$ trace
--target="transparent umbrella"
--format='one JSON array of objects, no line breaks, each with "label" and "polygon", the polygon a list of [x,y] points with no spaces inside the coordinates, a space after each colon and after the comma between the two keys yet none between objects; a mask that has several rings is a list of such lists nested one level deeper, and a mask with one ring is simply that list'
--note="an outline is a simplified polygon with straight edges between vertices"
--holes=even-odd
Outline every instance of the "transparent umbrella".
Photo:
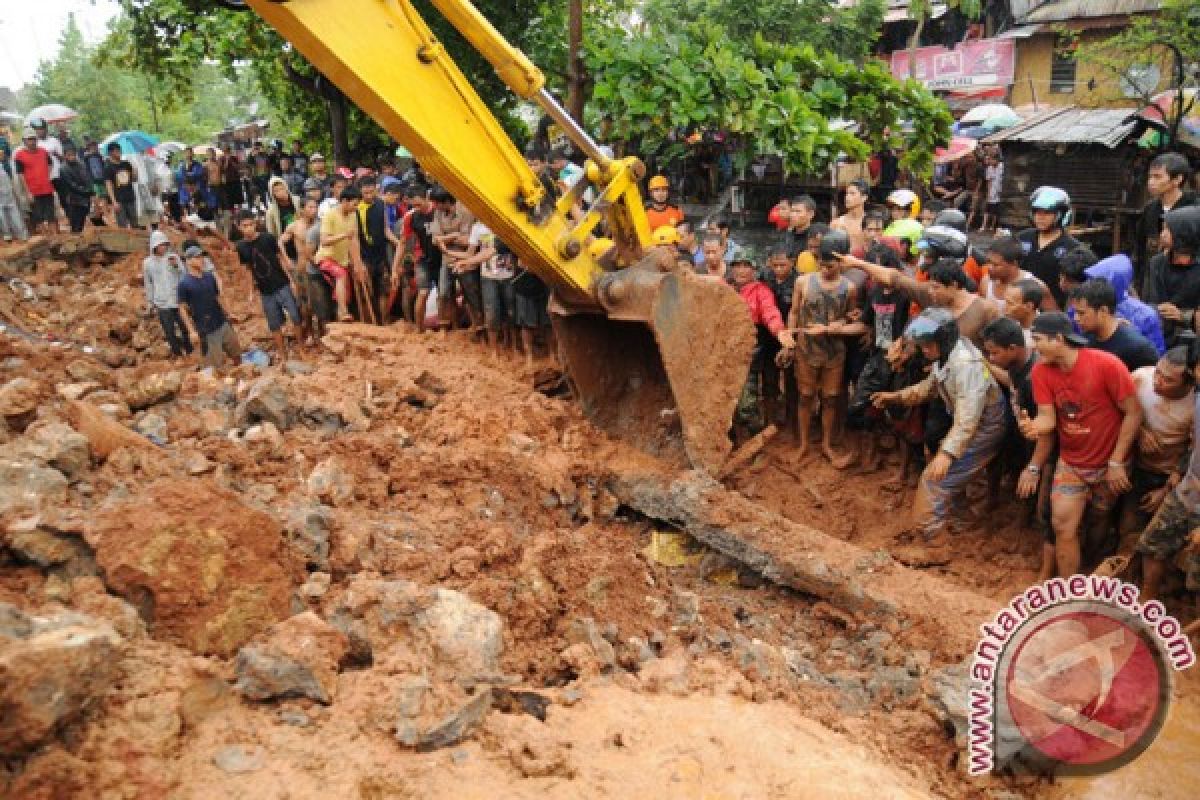
[{"label": "transparent umbrella", "polygon": [[60,104],[48,104],[39,106],[30,111],[26,118],[27,121],[35,118],[39,118],[50,124],[74,120],[80,116],[78,112],[67,106]]}]

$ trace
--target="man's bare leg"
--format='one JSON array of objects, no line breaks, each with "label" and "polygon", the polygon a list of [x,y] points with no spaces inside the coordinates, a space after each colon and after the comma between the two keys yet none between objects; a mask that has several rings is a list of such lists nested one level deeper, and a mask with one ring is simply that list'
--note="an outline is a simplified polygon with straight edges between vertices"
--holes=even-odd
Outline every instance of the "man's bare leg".
[{"label": "man's bare leg", "polygon": [[836,466],[840,462],[846,459],[838,455],[833,448],[833,439],[839,416],[839,397],[823,396],[821,400],[822,452],[827,459]]},{"label": "man's bare leg", "polygon": [[[798,403],[798,422],[799,426],[798,437],[797,454],[802,458],[807,452],[809,441],[813,406],[816,401],[816,394],[810,395],[801,394]],[[824,412],[821,417],[824,418]]]},{"label": "man's bare leg", "polygon": [[418,333],[423,333],[425,330],[425,310],[430,290],[428,289],[418,289],[416,293],[413,310],[415,323]]},{"label": "man's bare leg", "polygon": [[1043,582],[1055,577],[1057,569],[1056,548],[1054,544],[1044,542],[1042,549],[1042,560],[1039,570],[1038,581]]},{"label": "man's bare leg", "polygon": [[1081,557],[1079,531],[1087,506],[1087,493],[1081,493],[1070,495],[1059,495],[1052,500],[1052,523],[1055,535],[1055,551],[1059,577],[1067,577],[1075,574],[1079,571]]},{"label": "man's bare leg", "polygon": [[1162,579],[1166,572],[1166,562],[1143,554],[1142,560],[1143,584],[1140,593],[1140,597],[1143,604],[1158,598]]}]

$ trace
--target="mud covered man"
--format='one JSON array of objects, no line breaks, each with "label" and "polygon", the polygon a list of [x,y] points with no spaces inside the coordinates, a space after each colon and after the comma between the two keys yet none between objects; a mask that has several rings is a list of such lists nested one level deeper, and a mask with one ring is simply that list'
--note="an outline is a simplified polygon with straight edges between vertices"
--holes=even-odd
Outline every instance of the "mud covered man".
[{"label": "mud covered man", "polygon": [[871,400],[879,409],[891,404],[914,406],[930,401],[935,395],[941,397],[952,417],[951,427],[922,474],[913,508],[913,527],[928,541],[934,540],[945,526],[953,506],[961,500],[969,483],[984,470],[998,452],[1006,432],[1005,401],[980,352],[968,339],[961,337],[953,314],[945,308],[931,308],[925,310],[909,324],[905,336],[917,345],[932,366],[930,374],[917,384],[898,391],[877,392]]}]

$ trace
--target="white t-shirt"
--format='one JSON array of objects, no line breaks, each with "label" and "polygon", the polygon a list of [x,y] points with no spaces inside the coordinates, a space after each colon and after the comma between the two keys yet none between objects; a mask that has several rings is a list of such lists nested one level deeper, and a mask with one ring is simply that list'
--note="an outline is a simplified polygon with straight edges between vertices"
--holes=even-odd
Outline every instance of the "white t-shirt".
[{"label": "white t-shirt", "polygon": [[987,202],[990,204],[997,204],[1001,202],[1001,192],[1004,168],[1002,163],[993,165],[987,167],[985,173],[985,177],[987,181]]},{"label": "white t-shirt", "polygon": [[62,143],[57,137],[48,135],[45,139],[39,139],[38,144],[44,149],[52,155],[50,176],[51,180],[55,180],[59,178],[61,170],[61,164],[64,158],[64,153]]},{"label": "white t-shirt", "polygon": [[[1146,366],[1135,370],[1131,375],[1144,416],[1144,420],[1137,437],[1138,452],[1135,463],[1141,467],[1162,473],[1169,473],[1177,464],[1191,443],[1195,407],[1193,394],[1189,392],[1183,398],[1169,399],[1158,395],[1152,387],[1156,366]],[[1145,445],[1148,441],[1157,446],[1157,452],[1147,452]]]},{"label": "white t-shirt", "polygon": [[[511,267],[505,266],[507,260],[494,256],[480,265],[480,271],[481,277],[496,280],[504,280],[511,279],[514,273]],[[496,241],[495,234],[484,223],[477,221],[471,226],[468,242],[473,247],[477,246],[481,249],[488,247],[495,247]]]}]

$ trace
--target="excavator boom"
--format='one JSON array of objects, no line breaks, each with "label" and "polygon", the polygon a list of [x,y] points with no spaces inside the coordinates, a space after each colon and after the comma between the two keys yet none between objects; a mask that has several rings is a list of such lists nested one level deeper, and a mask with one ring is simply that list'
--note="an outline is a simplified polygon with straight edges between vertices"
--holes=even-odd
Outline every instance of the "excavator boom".
[{"label": "excavator boom", "polygon": [[[554,290],[553,319],[568,376],[585,411],[603,427],[661,456],[680,459],[715,473],[729,452],[728,427],[748,369],[755,333],[737,293],[719,281],[697,277],[689,270],[659,269],[654,258],[641,259],[651,238],[637,184],[645,169],[637,158],[610,159],[545,91],[543,75],[524,54],[510,45],[467,0],[432,0],[434,5],[488,61],[506,85],[521,97],[541,105],[589,157],[585,178],[598,195],[589,213],[575,220],[564,203],[555,204],[523,157],[417,11],[407,0],[244,0],[345,94],[412,152],[422,166],[518,254],[521,264],[542,278]],[[631,266],[618,270],[602,267],[586,245],[602,220]],[[716,342],[709,335],[716,319],[724,330]]]}]

